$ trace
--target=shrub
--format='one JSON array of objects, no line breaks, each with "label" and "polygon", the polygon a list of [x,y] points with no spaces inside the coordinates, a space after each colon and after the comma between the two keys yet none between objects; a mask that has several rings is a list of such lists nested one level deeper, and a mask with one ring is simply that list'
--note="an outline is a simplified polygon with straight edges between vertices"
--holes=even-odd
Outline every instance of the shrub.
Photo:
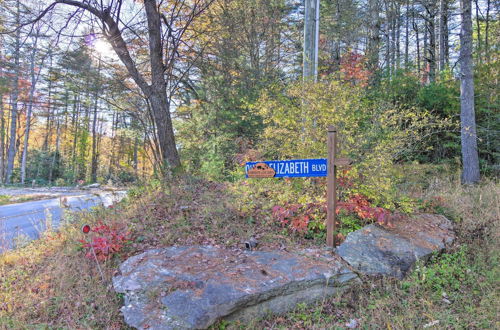
[{"label": "shrub", "polygon": [[367,104],[361,87],[333,80],[323,82],[304,84],[295,84],[285,88],[278,87],[263,94],[257,105],[266,126],[260,140],[260,148],[263,155],[268,158],[281,159],[326,157],[326,131],[329,124],[337,127],[340,141],[339,156],[346,156],[354,159],[354,165],[347,175],[355,184],[347,190],[349,194],[356,194],[364,196],[376,206],[394,210],[397,197],[394,188],[394,181],[390,172],[391,164],[420,148],[427,139],[438,130],[449,125],[449,120],[439,120],[429,112],[385,103]]},{"label": "shrub", "polygon": [[97,260],[102,261],[107,260],[117,253],[130,241],[129,232],[114,226],[108,226],[99,221],[99,224],[90,230],[94,233],[94,234],[90,241],[84,240],[79,240],[85,250],[86,248],[86,257],[92,259],[94,258],[94,252]]}]

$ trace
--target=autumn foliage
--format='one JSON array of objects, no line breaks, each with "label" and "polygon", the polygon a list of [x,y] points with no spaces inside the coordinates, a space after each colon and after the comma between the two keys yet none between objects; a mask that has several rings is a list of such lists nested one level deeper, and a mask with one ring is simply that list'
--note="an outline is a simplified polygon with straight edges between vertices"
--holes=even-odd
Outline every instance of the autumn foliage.
[{"label": "autumn foliage", "polygon": [[340,71],[343,76],[344,80],[358,86],[365,87],[367,86],[371,73],[366,67],[366,58],[365,56],[352,51],[343,55],[341,59],[340,67]]},{"label": "autumn foliage", "polygon": [[122,230],[116,226],[108,226],[99,221],[98,225],[91,229],[91,231],[94,235],[90,241],[84,240],[79,240],[86,251],[86,257],[92,259],[94,258],[94,253],[98,261],[104,261],[110,258],[121,250],[130,240],[130,234],[128,231]]},{"label": "autumn foliage", "polygon": [[[320,217],[323,222],[326,219],[327,205],[326,201],[321,203],[293,204],[288,204],[284,206],[275,205],[272,209],[273,217],[284,227],[288,227],[291,231],[303,233],[307,232],[311,221],[315,215]],[[336,213],[339,214],[342,209],[350,214],[356,215],[360,219],[367,222],[371,222],[375,221],[380,224],[385,224],[389,222],[389,218],[391,214],[389,210],[379,207],[372,206],[366,197],[358,194],[354,194],[346,201],[337,203]]]}]

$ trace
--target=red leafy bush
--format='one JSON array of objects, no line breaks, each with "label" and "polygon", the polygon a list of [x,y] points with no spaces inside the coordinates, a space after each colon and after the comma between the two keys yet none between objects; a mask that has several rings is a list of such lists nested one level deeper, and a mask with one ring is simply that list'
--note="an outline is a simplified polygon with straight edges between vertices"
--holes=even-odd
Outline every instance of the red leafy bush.
[{"label": "red leafy bush", "polygon": [[308,230],[308,226],[311,220],[312,216],[318,212],[322,213],[326,213],[326,203],[309,203],[307,204],[289,204],[284,207],[278,206],[274,206],[272,210],[274,216],[280,223],[284,227],[288,225],[292,231],[305,232]]},{"label": "red leafy bush", "polygon": [[94,258],[92,250],[93,249],[98,260],[103,261],[109,259],[114,254],[120,251],[126,243],[130,241],[129,232],[116,227],[103,224],[100,222],[97,226],[91,229],[94,234],[91,241],[79,240],[87,251],[85,256],[88,258]]},{"label": "red leafy bush", "polygon": [[352,195],[347,202],[338,202],[336,211],[337,215],[341,209],[345,210],[350,213],[354,213],[360,218],[364,220],[376,220],[379,224],[384,224],[388,222],[388,218],[391,213],[390,211],[381,207],[375,207],[371,206],[369,202],[365,196],[359,195]]},{"label": "red leafy bush", "polygon": [[[306,232],[314,214],[321,214],[324,219],[326,218],[327,207],[327,203],[310,203],[306,204],[288,204],[283,207],[277,205],[272,208],[273,217],[278,220],[283,227],[289,227],[292,231],[301,232]],[[338,202],[336,210],[337,215],[342,209],[349,213],[357,215],[360,219],[370,221],[376,221],[381,224],[385,224],[389,223],[390,211],[381,207],[377,207],[371,206],[367,198],[361,195],[353,195],[345,202]]]}]

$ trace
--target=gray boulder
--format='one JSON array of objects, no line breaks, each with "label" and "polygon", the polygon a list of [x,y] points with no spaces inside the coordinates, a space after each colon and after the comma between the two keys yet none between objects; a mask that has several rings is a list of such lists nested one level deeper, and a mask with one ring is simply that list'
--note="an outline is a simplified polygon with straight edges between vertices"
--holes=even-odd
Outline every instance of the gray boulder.
[{"label": "gray boulder", "polygon": [[426,259],[432,253],[443,249],[453,242],[455,238],[451,222],[442,215],[426,214],[413,215],[415,216],[399,219],[394,222],[394,228],[381,227],[375,224],[369,225],[348,235],[346,239],[337,249],[337,253],[356,270],[365,275],[383,275],[402,279],[418,259]]},{"label": "gray boulder", "polygon": [[353,280],[357,280],[357,276],[345,266],[339,257],[324,251],[320,252],[313,250],[298,254],[283,252],[274,252],[227,250],[208,246],[204,247],[173,247],[151,250],[128,259],[120,267],[121,275],[113,277],[113,284],[116,291],[124,294],[125,303],[121,310],[128,325],[140,329],[192,329],[207,328],[217,320],[223,318],[245,322],[273,313],[283,313],[295,307],[297,303],[310,303],[318,299],[334,294]]},{"label": "gray boulder", "polygon": [[125,303],[121,310],[128,325],[140,329],[193,329],[206,328],[221,318],[246,322],[263,317],[270,313],[278,314],[291,310],[299,303],[309,303],[334,294],[360,280],[356,274],[392,276],[400,279],[408,272],[417,260],[427,258],[432,252],[441,250],[451,244],[455,238],[450,221],[439,215],[423,214],[396,220],[393,228],[370,225],[348,235],[346,239],[337,249],[338,255],[324,250],[308,250],[300,253],[227,250],[209,246],[201,247],[173,247],[151,250],[130,258],[120,266],[121,274],[113,278],[114,289],[124,295]]}]

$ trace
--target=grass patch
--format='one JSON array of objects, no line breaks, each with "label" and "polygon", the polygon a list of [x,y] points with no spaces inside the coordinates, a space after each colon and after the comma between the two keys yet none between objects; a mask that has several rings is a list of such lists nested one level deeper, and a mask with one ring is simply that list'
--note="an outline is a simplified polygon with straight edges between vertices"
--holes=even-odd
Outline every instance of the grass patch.
[{"label": "grass patch", "polygon": [[11,204],[20,203],[31,201],[35,201],[53,198],[57,198],[56,197],[49,195],[42,195],[39,194],[35,195],[19,195],[15,196],[5,195],[0,195],[0,206],[5,205]]}]

